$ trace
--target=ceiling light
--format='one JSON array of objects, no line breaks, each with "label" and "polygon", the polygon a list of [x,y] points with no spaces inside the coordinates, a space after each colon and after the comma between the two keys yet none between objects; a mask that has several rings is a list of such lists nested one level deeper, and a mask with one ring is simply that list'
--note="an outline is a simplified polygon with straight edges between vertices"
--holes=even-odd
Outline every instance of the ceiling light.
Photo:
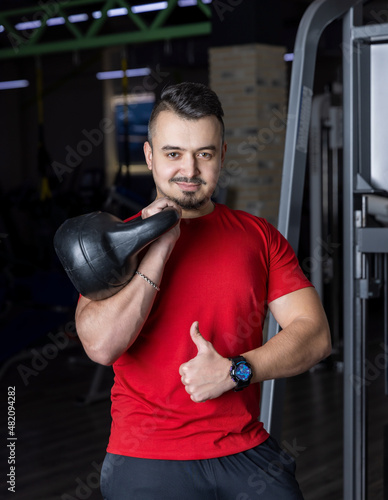
[{"label": "ceiling light", "polygon": [[[131,11],[135,14],[163,10],[168,7],[168,1],[160,1],[141,5],[136,5],[131,7]],[[15,25],[15,29],[20,31],[27,30],[33,30],[41,27],[41,21],[37,20],[31,21],[21,22]],[[107,12],[107,17],[115,17],[128,15],[128,10],[124,7],[120,8],[109,9]],[[83,22],[88,20],[89,16],[85,13],[68,15],[68,20],[72,23]],[[54,18],[51,18],[46,21],[47,26],[52,26],[64,24],[66,20],[62,17],[58,17]],[[198,4],[197,0],[178,0],[178,7],[186,7]],[[91,14],[94,19],[98,19],[102,17],[101,11],[96,11]],[[213,0],[202,0],[204,4],[210,4]],[[0,25],[0,32],[4,32],[4,26]]]},{"label": "ceiling light", "polygon": [[21,31],[26,30],[30,30],[38,28],[41,26],[41,22],[38,20],[34,21],[32,21],[22,22],[15,25],[15,27],[16,29]]},{"label": "ceiling light", "polygon": [[54,17],[56,18],[51,18],[46,21],[47,26],[53,26],[65,24],[65,19],[62,17]]},{"label": "ceiling light", "polygon": [[0,90],[15,89],[20,88],[24,88],[29,86],[29,84],[28,80],[16,80],[12,81],[6,81],[0,82]]},{"label": "ceiling light", "polygon": [[[121,70],[118,70],[114,71],[110,71],[100,72],[96,74],[97,79],[101,80],[114,79],[118,79],[123,78],[124,74],[125,73]],[[135,68],[137,69],[132,69],[126,70],[126,76],[129,77],[146,76],[150,74],[151,74],[151,70],[148,68]]]},{"label": "ceiling light", "polygon": [[68,20],[72,23],[84,22],[88,20],[89,18],[88,14],[84,13],[80,13],[82,14],[78,14],[70,15],[68,16]]},{"label": "ceiling light", "polygon": [[132,12],[136,14],[139,13],[149,12],[166,9],[168,5],[168,1],[162,1],[160,2],[156,2],[142,5],[138,5],[134,6],[131,8]]},{"label": "ceiling light", "polygon": [[127,8],[114,8],[116,9],[111,9],[107,11],[107,16],[110,17],[114,17],[123,16],[128,14],[128,12]]}]

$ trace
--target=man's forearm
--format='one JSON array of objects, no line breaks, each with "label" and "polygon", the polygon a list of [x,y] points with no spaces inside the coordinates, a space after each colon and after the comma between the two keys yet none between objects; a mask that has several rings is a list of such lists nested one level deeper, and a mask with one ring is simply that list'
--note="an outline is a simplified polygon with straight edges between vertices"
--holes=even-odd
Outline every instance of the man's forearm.
[{"label": "man's forearm", "polygon": [[320,361],[330,355],[331,349],[330,334],[325,320],[323,318],[318,324],[307,318],[301,318],[296,320],[272,338],[261,347],[251,351],[241,354],[251,363],[253,371],[252,383],[261,382],[265,380],[289,377],[305,372]]}]

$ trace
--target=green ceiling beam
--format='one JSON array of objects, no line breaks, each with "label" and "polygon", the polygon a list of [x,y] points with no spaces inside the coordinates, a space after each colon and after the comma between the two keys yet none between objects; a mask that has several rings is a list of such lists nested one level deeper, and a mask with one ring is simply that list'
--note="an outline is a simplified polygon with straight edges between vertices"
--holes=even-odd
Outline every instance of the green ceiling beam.
[{"label": "green ceiling beam", "polygon": [[200,10],[209,18],[211,18],[211,10],[209,6],[204,4],[203,1],[204,0],[197,0],[197,5]]},{"label": "green ceiling beam", "polygon": [[[73,0],[71,1],[59,1],[52,4],[43,4],[32,7],[4,12],[0,12],[0,25],[3,25],[5,30],[0,36],[8,38],[9,47],[0,48],[0,59],[7,59],[57,53],[62,52],[148,42],[188,37],[209,35],[211,31],[211,9],[199,0],[196,8],[202,13],[204,20],[200,22],[175,25],[164,25],[174,9],[180,9],[176,0],[168,0],[167,8],[156,13],[151,25],[147,24],[141,14],[133,14],[129,0]],[[107,19],[108,10],[117,7],[123,7],[127,8],[129,18],[135,26],[132,31],[126,30],[125,31],[99,34]],[[74,7],[88,9],[90,15],[90,7],[101,12],[101,17],[93,20],[86,30],[82,31],[82,23],[78,26],[68,21]],[[56,26],[47,26],[47,20],[54,17],[63,17],[67,31],[66,38],[54,41],[45,41],[43,37],[48,30],[55,30]],[[13,25],[19,22],[24,22],[28,20],[40,20],[41,25],[27,34],[16,30]],[[110,18],[112,26],[115,18]]]},{"label": "green ceiling beam", "polygon": [[119,34],[101,35],[97,37],[85,38],[81,41],[77,39],[66,40],[55,42],[27,45],[17,52],[13,48],[0,50],[0,59],[5,59],[48,54],[85,49],[92,49],[113,46],[146,42],[158,41],[168,39],[207,35],[211,33],[211,22],[201,23],[173,26],[156,29],[145,32],[144,31],[128,32]]},{"label": "green ceiling beam", "polygon": [[[128,4],[128,0],[117,0],[118,5],[119,5],[124,8],[127,8],[127,14],[130,19],[137,25],[139,29],[143,30],[147,29],[147,25],[139,14],[134,14]],[[170,3],[171,0],[168,2]]]},{"label": "green ceiling beam", "polygon": [[167,8],[159,12],[151,26],[151,29],[158,28],[162,25],[169,16],[172,11],[176,6],[178,0],[170,0],[168,4]]},{"label": "green ceiling beam", "polygon": [[88,30],[86,36],[89,37],[97,36],[98,33],[100,29],[101,29],[107,18],[107,13],[110,8],[113,8],[114,3],[115,5],[115,0],[108,0],[106,1],[105,1],[103,6],[101,10],[101,16],[99,19],[95,19]]}]

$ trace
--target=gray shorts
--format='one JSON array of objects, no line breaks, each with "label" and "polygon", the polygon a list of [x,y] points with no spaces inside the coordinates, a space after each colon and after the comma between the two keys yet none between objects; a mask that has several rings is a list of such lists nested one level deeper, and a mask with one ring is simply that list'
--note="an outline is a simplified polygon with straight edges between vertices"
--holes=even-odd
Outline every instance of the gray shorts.
[{"label": "gray shorts", "polygon": [[185,460],[181,461],[169,460],[140,459],[107,453],[101,472],[101,490],[104,500],[300,500],[304,500],[295,476],[295,463],[293,458],[278,446],[276,441],[271,436],[263,444],[244,452],[224,457],[200,460]]}]

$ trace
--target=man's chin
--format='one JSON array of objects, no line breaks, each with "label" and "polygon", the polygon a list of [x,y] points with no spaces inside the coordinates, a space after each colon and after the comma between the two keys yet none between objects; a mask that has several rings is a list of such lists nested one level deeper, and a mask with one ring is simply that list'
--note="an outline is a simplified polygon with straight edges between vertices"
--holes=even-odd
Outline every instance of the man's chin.
[{"label": "man's chin", "polygon": [[206,199],[203,199],[205,198],[199,200],[193,197],[192,199],[184,198],[186,199],[178,198],[170,198],[178,205],[183,209],[181,210],[190,210],[195,211],[200,209],[206,203]]},{"label": "man's chin", "polygon": [[172,197],[168,197],[180,206],[183,210],[190,211],[195,211],[200,210],[200,208],[204,206],[207,200],[206,198],[198,198],[195,196],[191,196],[191,193],[187,194],[186,194],[182,197],[176,198]]},{"label": "man's chin", "polygon": [[159,187],[157,187],[158,194],[164,197],[167,197],[178,205],[184,210],[189,211],[197,211],[201,209],[210,199],[206,196],[202,196],[198,193],[192,192],[183,192],[178,194],[178,196],[174,196],[165,192]]}]

